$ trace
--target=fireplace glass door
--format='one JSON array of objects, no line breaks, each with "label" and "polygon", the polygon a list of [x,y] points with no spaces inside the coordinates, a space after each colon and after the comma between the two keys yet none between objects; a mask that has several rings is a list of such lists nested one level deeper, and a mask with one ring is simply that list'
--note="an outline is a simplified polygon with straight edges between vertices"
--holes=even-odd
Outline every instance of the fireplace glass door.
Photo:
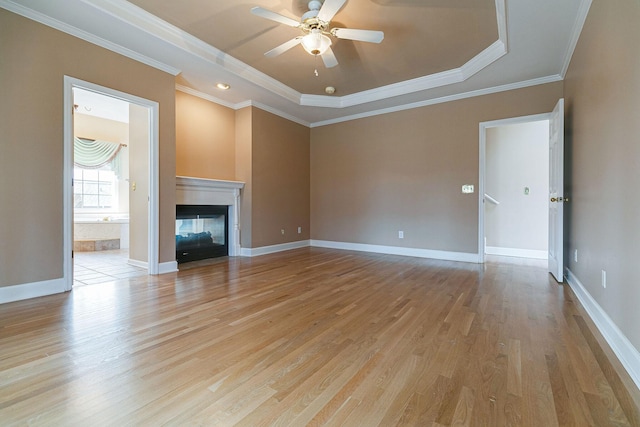
[{"label": "fireplace glass door", "polygon": [[228,206],[182,205],[178,205],[176,209],[176,258],[179,263],[228,255]]}]

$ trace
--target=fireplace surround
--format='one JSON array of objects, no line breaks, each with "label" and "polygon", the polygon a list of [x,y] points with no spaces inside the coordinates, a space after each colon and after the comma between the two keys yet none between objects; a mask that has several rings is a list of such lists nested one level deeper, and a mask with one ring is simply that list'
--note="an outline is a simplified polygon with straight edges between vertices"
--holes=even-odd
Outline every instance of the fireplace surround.
[{"label": "fireplace surround", "polygon": [[244,182],[197,178],[178,176],[176,179],[176,205],[224,206],[227,207],[228,213],[227,217],[228,229],[228,256],[240,256],[240,192],[244,186]]}]

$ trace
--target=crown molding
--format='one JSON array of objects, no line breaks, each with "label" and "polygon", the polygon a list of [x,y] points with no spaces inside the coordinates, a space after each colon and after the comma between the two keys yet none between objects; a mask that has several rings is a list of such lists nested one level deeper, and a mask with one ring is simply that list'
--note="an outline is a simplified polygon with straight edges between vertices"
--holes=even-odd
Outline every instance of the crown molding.
[{"label": "crown molding", "polygon": [[88,32],[77,28],[21,5],[9,0],[0,0],[0,7],[24,17],[78,38],[109,50],[139,62],[175,76],[179,74],[181,70],[114,43],[106,40]]},{"label": "crown molding", "polygon": [[304,106],[336,108],[343,108],[408,94],[464,81],[495,61],[507,53],[507,28],[505,8],[505,0],[495,0],[498,40],[463,65],[459,68],[396,83],[340,97],[305,94],[299,92],[193,36],[137,6],[124,0],[80,0],[158,39],[170,44],[223,70],[236,75],[293,103]]},{"label": "crown molding", "polygon": [[176,84],[176,90],[180,91],[217,104],[234,110],[240,110],[240,109],[252,106],[291,121],[302,125],[306,127],[310,127],[310,123],[299,118],[286,113],[282,111],[259,102],[251,100],[244,101],[236,104],[225,101],[202,92],[180,84]]},{"label": "crown molding", "polygon": [[570,41],[566,52],[564,58],[563,66],[560,74],[564,79],[572,58],[573,53],[577,45],[578,40],[586,20],[592,1],[593,0],[582,0],[573,26]]},{"label": "crown molding", "polygon": [[236,110],[236,104],[234,104],[226,101],[208,94],[202,92],[186,86],[176,83],[175,87],[178,91],[206,100],[225,107]]},{"label": "crown molding", "polygon": [[272,107],[262,103],[255,101],[251,101],[247,102],[236,104],[236,109],[244,108],[247,106],[252,106],[280,117],[299,124],[309,128],[311,127],[311,123]]},{"label": "crown molding", "polygon": [[292,102],[299,103],[300,93],[243,62],[233,57],[137,6],[124,0],[80,0],[158,39],[170,44],[223,70],[239,76]]},{"label": "crown molding", "polygon": [[495,0],[498,39],[488,47],[458,68],[392,84],[340,97],[331,97],[327,96],[302,94],[300,98],[300,105],[319,107],[341,108],[353,106],[439,87],[462,82],[466,80],[508,53],[507,44],[507,26],[504,0]]},{"label": "crown molding", "polygon": [[464,99],[485,95],[528,87],[537,85],[562,81],[562,77],[558,75],[545,76],[547,77],[538,78],[520,82],[503,85],[477,90],[436,98],[426,100],[367,112],[328,120],[311,123],[311,128],[324,126],[363,118],[406,110]]},{"label": "crown molding", "polygon": [[385,114],[397,112],[432,105],[497,93],[544,84],[557,82],[563,80],[562,76],[558,75],[551,75],[545,77],[493,87],[457,94],[386,108],[342,117],[333,119],[310,123],[301,119],[259,102],[249,100],[239,103],[231,104],[209,95],[181,85],[176,85],[176,89],[181,91],[224,106],[236,110],[252,106],[299,124],[311,128],[324,126]]}]

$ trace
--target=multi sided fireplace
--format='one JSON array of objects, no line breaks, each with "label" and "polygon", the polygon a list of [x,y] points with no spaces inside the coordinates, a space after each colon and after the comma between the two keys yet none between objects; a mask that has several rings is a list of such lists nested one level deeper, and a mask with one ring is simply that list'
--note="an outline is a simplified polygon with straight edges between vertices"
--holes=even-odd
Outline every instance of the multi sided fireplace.
[{"label": "multi sided fireplace", "polygon": [[228,206],[190,205],[176,205],[176,261],[181,263],[228,255]]}]

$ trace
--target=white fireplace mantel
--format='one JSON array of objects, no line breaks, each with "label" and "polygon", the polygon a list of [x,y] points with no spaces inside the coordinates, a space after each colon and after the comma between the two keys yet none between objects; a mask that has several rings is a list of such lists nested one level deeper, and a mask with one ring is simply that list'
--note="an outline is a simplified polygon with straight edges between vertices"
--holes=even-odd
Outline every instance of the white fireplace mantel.
[{"label": "white fireplace mantel", "polygon": [[239,256],[241,252],[240,241],[240,191],[245,186],[243,182],[176,176],[176,204],[183,205],[224,205],[229,206],[229,256]]}]

